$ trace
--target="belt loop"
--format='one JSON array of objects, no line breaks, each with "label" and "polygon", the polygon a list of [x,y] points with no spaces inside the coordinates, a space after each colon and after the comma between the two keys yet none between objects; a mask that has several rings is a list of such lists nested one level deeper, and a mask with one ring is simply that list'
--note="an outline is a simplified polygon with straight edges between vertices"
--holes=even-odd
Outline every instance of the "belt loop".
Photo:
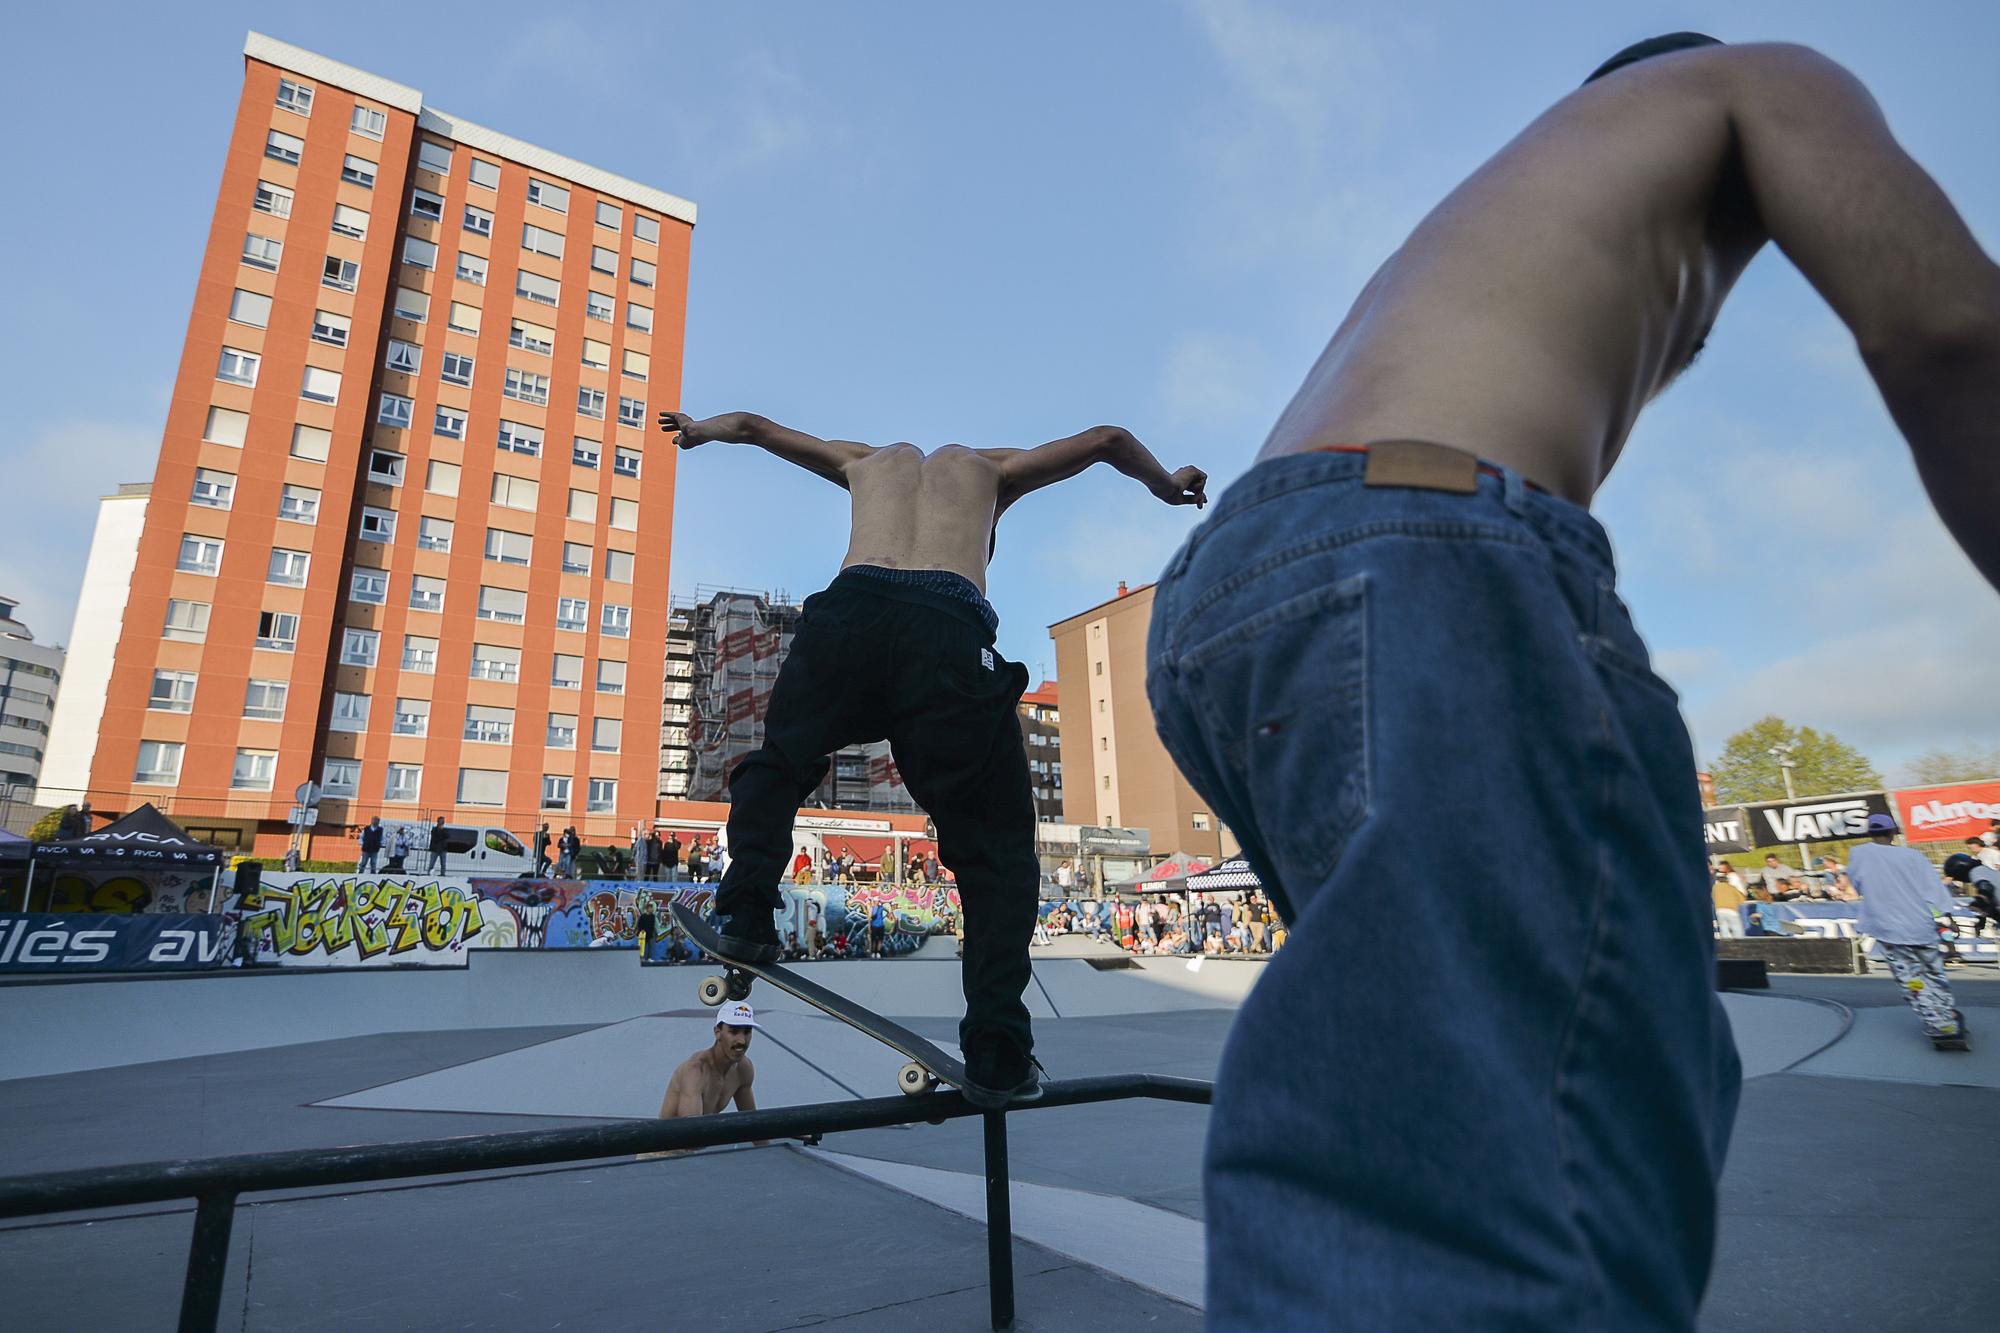
[{"label": "belt loop", "polygon": [[1492,464],[1500,477],[1503,502],[1510,512],[1525,516],[1528,511],[1529,488],[1525,480],[1517,470],[1504,465]]}]

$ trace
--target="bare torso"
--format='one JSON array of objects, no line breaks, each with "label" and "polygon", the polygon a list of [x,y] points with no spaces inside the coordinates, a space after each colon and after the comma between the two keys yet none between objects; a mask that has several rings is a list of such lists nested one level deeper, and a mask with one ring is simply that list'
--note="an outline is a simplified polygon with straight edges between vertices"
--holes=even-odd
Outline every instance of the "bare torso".
[{"label": "bare torso", "polygon": [[1514,468],[1557,493],[1586,506],[1614,463],[1641,408],[1696,352],[1731,286],[1766,239],[1741,179],[1727,106],[1697,58],[1640,67],[1577,91],[1547,111],[1436,207],[1370,281],[1262,447],[1260,460],[1323,445],[1413,437],[1449,444]]},{"label": "bare torso", "polygon": [[944,446],[927,455],[912,444],[900,443],[882,447],[846,466],[846,483],[851,495],[851,538],[841,567],[867,564],[899,569],[939,569],[961,574],[983,592],[1000,502],[1001,465],[983,451],[956,444]]},{"label": "bare torso", "polygon": [[696,1114],[691,1108],[693,1097],[699,1096],[699,1115],[717,1114],[724,1110],[754,1078],[754,1070],[747,1057],[733,1062],[726,1068],[718,1069],[710,1051],[705,1049],[689,1057],[678,1066],[671,1077],[662,1104],[660,1118]]}]

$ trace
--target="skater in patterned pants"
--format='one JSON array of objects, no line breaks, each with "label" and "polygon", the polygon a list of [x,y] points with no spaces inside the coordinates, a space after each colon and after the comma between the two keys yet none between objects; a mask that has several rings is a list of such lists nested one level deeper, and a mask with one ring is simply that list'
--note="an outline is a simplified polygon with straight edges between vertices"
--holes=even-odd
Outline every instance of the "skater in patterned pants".
[{"label": "skater in patterned pants", "polygon": [[1885,959],[1934,1044],[1951,1049],[1966,1049],[1964,1022],[1955,1005],[1943,971],[1938,920],[1954,906],[1934,865],[1918,851],[1893,843],[1899,827],[1888,814],[1870,814],[1868,821],[1869,842],[1855,847],[1850,855],[1849,875],[1862,896],[1857,927],[1875,939],[1878,953]]}]

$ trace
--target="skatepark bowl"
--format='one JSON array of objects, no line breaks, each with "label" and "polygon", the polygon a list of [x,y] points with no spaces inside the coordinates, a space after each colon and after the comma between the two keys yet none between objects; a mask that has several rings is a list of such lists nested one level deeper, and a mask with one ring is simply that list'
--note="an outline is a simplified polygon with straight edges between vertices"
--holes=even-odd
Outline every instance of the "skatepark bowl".
[{"label": "skatepark bowl", "polygon": [[[984,1114],[947,1090],[910,1098],[894,1092],[899,1055],[780,992],[758,989],[757,1111],[660,1122],[654,1113],[672,1065],[709,1042],[714,1017],[693,1002],[704,967],[637,967],[629,951],[477,951],[466,967],[235,972],[27,980],[0,985],[0,1265],[8,1330],[137,1329],[185,1329],[508,1328],[893,1329],[1198,1329],[1205,1295],[1200,1166],[1209,1088],[1232,1017],[1265,965],[1261,961],[1092,958],[1038,949],[1029,1000],[1049,1081],[1041,1102]],[[1716,1264],[1700,1322],[1703,1332],[1919,1325],[1934,1330],[1989,1328],[2000,1289],[1989,1258],[2000,1192],[1977,1130],[2000,1109],[1998,971],[1975,965],[1951,977],[1976,1042],[1972,1053],[1933,1052],[1887,976],[1773,977],[1771,991],[1723,993],[1747,1080],[1722,1189]],[[945,1045],[955,1037],[960,974],[948,948],[903,959],[809,964],[815,979]]]}]

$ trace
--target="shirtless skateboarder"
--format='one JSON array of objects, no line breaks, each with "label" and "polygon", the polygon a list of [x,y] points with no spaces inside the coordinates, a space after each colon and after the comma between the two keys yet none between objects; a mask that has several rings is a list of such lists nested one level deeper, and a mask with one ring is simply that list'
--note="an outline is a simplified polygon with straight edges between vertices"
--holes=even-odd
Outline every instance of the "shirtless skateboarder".
[{"label": "shirtless skateboarder", "polygon": [[[1370,280],[1256,458],[1170,562],[1155,593],[1148,689],[1167,749],[1240,840],[1293,932],[1240,1011],[1219,1071],[1204,1169],[1211,1328],[1691,1329],[1710,1268],[1719,1173],[1736,1105],[1740,1066],[1712,988],[1712,922],[1691,746],[1671,689],[1658,678],[1616,592],[1608,540],[1587,509],[1643,407],[1691,363],[1744,266],[1773,242],[1846,322],[1903,435],[1940,517],[1989,582],[2000,574],[2000,275],[1934,182],[1899,149],[1867,91],[1831,61],[1796,45],[1727,46],[1684,32],[1621,51],[1475,172],[1425,219]],[[1422,911],[1431,968],[1407,977],[1411,900],[1388,886],[1433,884],[1436,829],[1477,829],[1496,874]]]},{"label": "shirtless skateboarder", "polygon": [[659,425],[685,449],[711,442],[752,444],[849,490],[851,497],[851,542],[834,583],[807,600],[765,714],[765,743],[742,760],[731,775],[728,841],[733,858],[716,893],[716,911],[736,958],[774,961],[779,947],[773,919],[798,805],[823,780],[831,754],[844,746],[887,738],[908,790],[936,823],[941,859],[955,872],[967,926],[962,983],[967,1005],[959,1034],[969,1076],[968,1099],[988,1107],[1039,1096],[1030,1017],[1022,996],[1031,975],[1028,947],[1035,923],[1039,876],[1030,780],[1016,709],[1028,680],[1026,668],[993,652],[998,619],[983,593],[1000,514],[1024,496],[1103,462],[1138,480],[1167,504],[1205,504],[1205,474],[1191,466],[1169,474],[1129,431],[1104,425],[1030,449],[943,447],[927,455],[908,442],[884,446],[820,439],[745,412],[700,419],[663,411]]},{"label": "shirtless skateboarder", "polygon": [[689,1056],[673,1071],[658,1114],[661,1119],[719,1114],[733,1101],[739,1112],[756,1110],[753,1092],[755,1068],[746,1054],[757,1026],[752,1006],[745,1001],[725,1002],[714,1026],[714,1044]]}]

